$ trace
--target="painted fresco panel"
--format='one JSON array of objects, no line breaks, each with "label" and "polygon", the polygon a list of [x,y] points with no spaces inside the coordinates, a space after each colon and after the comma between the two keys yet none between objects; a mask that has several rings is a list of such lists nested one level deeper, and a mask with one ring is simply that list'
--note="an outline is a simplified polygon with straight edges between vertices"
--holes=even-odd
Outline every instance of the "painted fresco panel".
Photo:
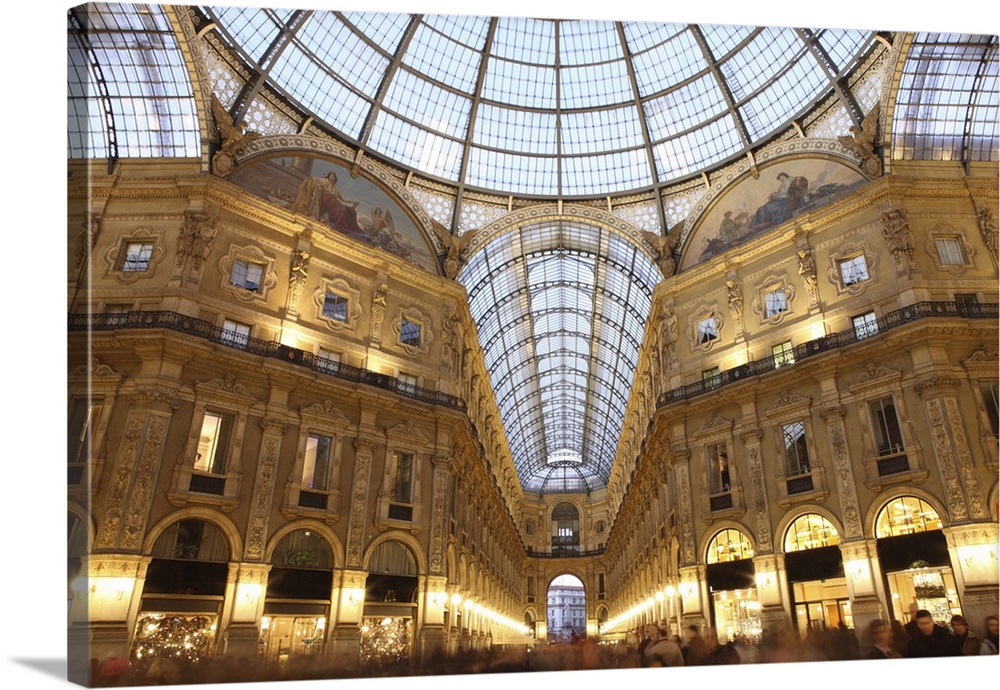
[{"label": "painted fresco panel", "polygon": [[394,197],[364,176],[351,177],[348,167],[330,161],[304,156],[271,158],[247,164],[233,174],[231,181],[253,194],[286,209],[311,217],[342,233],[367,244],[380,248],[434,273],[438,272],[436,259],[429,244],[410,216]]},{"label": "painted fresco panel", "polygon": [[802,214],[816,209],[849,192],[867,180],[860,172],[836,161],[809,159],[787,161],[761,168],[759,179],[748,177],[734,185],[731,190],[724,192],[695,228],[683,252],[681,271],[689,268]]}]

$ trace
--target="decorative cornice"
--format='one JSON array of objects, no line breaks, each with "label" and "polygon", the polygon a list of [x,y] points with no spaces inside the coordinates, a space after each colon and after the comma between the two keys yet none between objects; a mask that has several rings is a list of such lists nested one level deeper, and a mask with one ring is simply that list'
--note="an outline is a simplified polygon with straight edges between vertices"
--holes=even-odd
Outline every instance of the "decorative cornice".
[{"label": "decorative cornice", "polygon": [[339,425],[348,426],[351,422],[341,411],[334,406],[333,401],[329,399],[324,400],[299,409],[300,414],[304,416],[311,416],[323,418],[327,422],[332,422]]},{"label": "decorative cornice", "polygon": [[957,388],[961,386],[961,381],[957,378],[934,373],[920,377],[914,384],[914,391],[919,394],[929,389],[941,387]]},{"label": "decorative cornice", "polygon": [[785,411],[790,408],[807,407],[810,403],[812,399],[785,390],[780,393],[777,400],[764,411],[765,415],[771,415]]},{"label": "decorative cornice", "polygon": [[100,377],[113,378],[121,379],[127,377],[126,373],[117,371],[107,365],[102,363],[96,358],[92,358],[90,362],[79,366],[70,371],[68,375],[69,379],[80,379],[89,380]]},{"label": "decorative cornice", "polygon": [[258,398],[248,389],[237,381],[235,375],[231,373],[227,373],[224,377],[201,382],[195,384],[197,389],[230,393],[242,397],[248,398],[254,401],[258,401]]}]

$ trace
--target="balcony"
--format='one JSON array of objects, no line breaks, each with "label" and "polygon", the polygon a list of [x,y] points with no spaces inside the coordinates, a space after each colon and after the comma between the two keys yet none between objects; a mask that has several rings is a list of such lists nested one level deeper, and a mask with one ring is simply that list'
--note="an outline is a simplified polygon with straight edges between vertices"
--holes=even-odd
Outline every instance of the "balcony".
[{"label": "balcony", "polygon": [[262,357],[277,359],[340,379],[371,386],[396,393],[401,396],[432,404],[465,411],[465,401],[449,394],[401,382],[394,377],[332,361],[308,351],[297,349],[277,342],[242,336],[235,336],[231,330],[226,330],[207,321],[168,311],[130,311],[122,313],[92,314],[70,314],[68,320],[68,332],[99,332],[141,329],[164,329],[189,335]]},{"label": "balcony", "polygon": [[[779,355],[747,363],[703,380],[667,391],[660,396],[657,402],[659,408],[677,402],[687,400],[715,391],[722,387],[771,372],[777,369],[795,366],[802,361],[823,353],[845,347],[925,318],[956,318],[997,320],[1000,316],[1000,305],[994,303],[938,302],[920,302],[886,314],[871,324],[872,333],[859,334],[855,328],[828,335],[793,347],[790,356],[786,351]],[[788,362],[790,357],[795,363]]]}]

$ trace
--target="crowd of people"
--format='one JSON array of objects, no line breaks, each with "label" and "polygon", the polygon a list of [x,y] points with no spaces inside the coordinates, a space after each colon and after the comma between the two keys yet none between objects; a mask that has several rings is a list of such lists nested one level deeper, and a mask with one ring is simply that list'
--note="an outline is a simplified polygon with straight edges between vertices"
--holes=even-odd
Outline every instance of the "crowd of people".
[{"label": "crowd of people", "polygon": [[653,667],[703,666],[736,664],[935,657],[998,654],[998,617],[993,615],[986,617],[981,638],[974,633],[963,616],[953,616],[948,627],[935,622],[930,612],[913,607],[906,625],[896,620],[875,620],[866,628],[863,647],[854,631],[842,624],[829,630],[811,629],[803,636],[791,629],[768,632],[754,639],[739,637],[721,644],[713,629],[702,632],[698,626],[688,625],[680,638],[651,623],[634,632],[632,639],[598,643],[594,638],[580,638],[570,644],[500,647],[436,656],[418,663],[414,658],[396,664],[373,667],[360,664],[351,668],[336,666],[324,655],[293,657],[282,663],[261,658],[218,656],[193,662],[161,658],[142,664],[117,658],[91,661],[91,679],[93,687],[299,680],[414,675],[435,675]]}]

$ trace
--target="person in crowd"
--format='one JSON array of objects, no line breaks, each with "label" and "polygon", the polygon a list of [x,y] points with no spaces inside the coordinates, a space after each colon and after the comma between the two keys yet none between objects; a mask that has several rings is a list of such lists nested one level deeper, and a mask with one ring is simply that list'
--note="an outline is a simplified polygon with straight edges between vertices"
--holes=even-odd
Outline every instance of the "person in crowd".
[{"label": "person in crowd", "polygon": [[911,602],[908,607],[909,619],[904,627],[906,632],[910,639],[913,639],[918,634],[918,630],[916,620],[916,615],[919,610],[919,605],[915,602]]},{"label": "person in crowd", "polygon": [[916,613],[915,621],[918,631],[917,636],[911,639],[908,645],[906,657],[911,658],[943,657],[950,656],[962,656],[962,650],[959,644],[947,629],[935,623],[931,613],[924,609],[919,609]]},{"label": "person in crowd", "polygon": [[961,615],[956,614],[952,616],[950,622],[953,633],[956,640],[962,650],[963,655],[979,655],[980,639],[970,631],[966,619]]},{"label": "person in crowd", "polygon": [[1000,619],[995,615],[990,615],[985,618],[984,627],[985,625],[985,634],[980,646],[979,655],[997,655],[1000,651],[1000,642],[998,642],[998,633],[1000,633]]},{"label": "person in crowd", "polygon": [[869,624],[868,633],[870,639],[873,646],[867,656],[868,659],[884,659],[901,658],[901,654],[893,645],[894,632],[890,623],[884,620],[876,619]]},{"label": "person in crowd", "polygon": [[667,638],[666,632],[662,630],[655,624],[650,624],[645,627],[646,636],[650,641],[644,652],[645,666],[654,667],[667,667],[684,666],[684,659],[680,648],[673,642]]},{"label": "person in crowd", "polygon": [[643,629],[639,628],[636,632],[639,637],[637,648],[639,656],[639,662],[641,666],[647,666],[645,652],[651,641],[649,637],[645,634]]},{"label": "person in crowd", "polygon": [[685,630],[685,642],[681,648],[686,666],[698,665],[703,664],[709,652],[708,646],[705,640],[701,635],[697,625],[691,624]]},{"label": "person in crowd", "polygon": [[910,637],[902,623],[896,618],[890,619],[890,627],[892,631],[892,646],[901,657],[905,657]]}]

